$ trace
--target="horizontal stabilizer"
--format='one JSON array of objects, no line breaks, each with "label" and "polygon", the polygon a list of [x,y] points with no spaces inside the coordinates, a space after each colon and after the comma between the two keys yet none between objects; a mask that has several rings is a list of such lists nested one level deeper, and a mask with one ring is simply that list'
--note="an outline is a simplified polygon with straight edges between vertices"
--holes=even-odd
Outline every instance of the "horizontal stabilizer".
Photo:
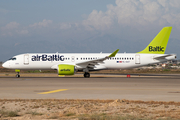
[{"label": "horizontal stabilizer", "polygon": [[153,58],[157,60],[166,59],[166,57],[175,56],[176,59],[176,55],[173,54],[169,54],[167,55],[155,57]]}]

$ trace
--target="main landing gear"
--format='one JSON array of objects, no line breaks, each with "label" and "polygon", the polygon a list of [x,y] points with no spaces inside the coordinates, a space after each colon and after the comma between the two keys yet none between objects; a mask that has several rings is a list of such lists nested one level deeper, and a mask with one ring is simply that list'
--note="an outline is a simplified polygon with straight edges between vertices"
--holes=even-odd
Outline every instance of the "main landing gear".
[{"label": "main landing gear", "polygon": [[90,77],[90,73],[89,72],[85,72],[84,75],[85,78],[89,78]]},{"label": "main landing gear", "polygon": [[20,76],[19,74],[20,72],[21,71],[16,69],[15,72],[17,72],[16,77],[17,78],[21,77]]}]

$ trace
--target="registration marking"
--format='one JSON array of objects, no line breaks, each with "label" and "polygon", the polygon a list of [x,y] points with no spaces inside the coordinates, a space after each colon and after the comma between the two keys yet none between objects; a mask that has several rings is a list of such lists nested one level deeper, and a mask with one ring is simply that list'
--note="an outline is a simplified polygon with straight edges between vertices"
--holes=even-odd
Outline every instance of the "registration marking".
[{"label": "registration marking", "polygon": [[55,90],[46,92],[38,93],[39,94],[48,94],[58,92],[65,91],[69,89],[57,89],[59,90]]}]

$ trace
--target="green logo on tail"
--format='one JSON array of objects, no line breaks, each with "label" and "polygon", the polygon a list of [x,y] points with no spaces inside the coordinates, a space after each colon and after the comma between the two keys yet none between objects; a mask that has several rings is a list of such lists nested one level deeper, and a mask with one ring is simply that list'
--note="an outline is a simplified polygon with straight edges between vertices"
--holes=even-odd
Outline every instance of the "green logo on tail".
[{"label": "green logo on tail", "polygon": [[152,47],[154,46],[149,46],[149,52],[164,52],[164,47],[158,46]]}]

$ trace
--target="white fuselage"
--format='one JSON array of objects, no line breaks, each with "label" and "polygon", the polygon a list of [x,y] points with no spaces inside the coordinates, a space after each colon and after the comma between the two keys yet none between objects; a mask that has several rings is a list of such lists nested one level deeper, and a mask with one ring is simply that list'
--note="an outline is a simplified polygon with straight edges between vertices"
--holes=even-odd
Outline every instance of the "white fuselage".
[{"label": "white fuselage", "polygon": [[[82,66],[78,66],[78,63],[87,62],[85,61],[90,61],[108,56],[111,53],[84,53],[86,54],[80,53],[68,53],[70,54],[64,53],[28,53],[26,54],[21,54],[13,57],[14,59],[9,60],[4,63],[3,66],[3,67],[11,69],[36,69],[40,70],[47,69],[56,69],[54,66],[61,64],[64,64],[75,65],[75,66],[77,70],[81,70],[85,68],[81,65]],[[158,60],[153,58],[158,57],[166,55],[167,54],[148,54],[128,53],[120,53],[115,56],[116,57],[109,58],[101,62],[96,65],[95,66],[93,70],[110,69],[126,69],[138,67],[150,64],[160,63],[161,62],[166,62],[164,61],[175,59],[176,55],[171,56],[164,58],[166,59],[162,59]]]}]

